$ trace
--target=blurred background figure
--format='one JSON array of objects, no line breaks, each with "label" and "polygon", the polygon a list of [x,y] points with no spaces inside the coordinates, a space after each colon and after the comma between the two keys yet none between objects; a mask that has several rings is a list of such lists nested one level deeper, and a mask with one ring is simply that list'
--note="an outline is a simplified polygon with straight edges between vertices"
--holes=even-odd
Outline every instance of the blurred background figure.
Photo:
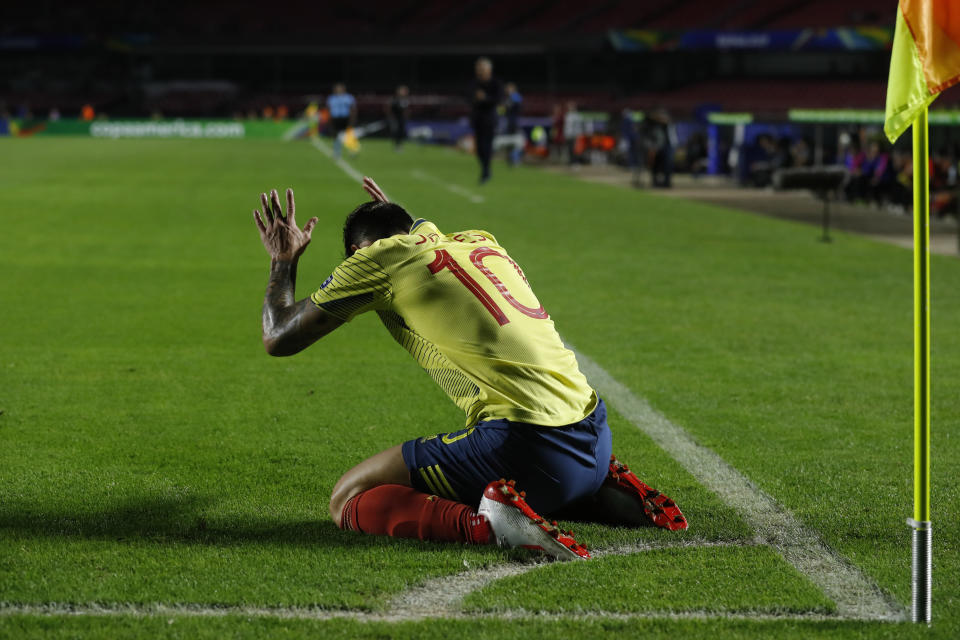
[{"label": "blurred background figure", "polygon": [[708,170],[708,144],[705,135],[698,131],[691,134],[687,141],[685,151],[685,157],[688,169],[692,177],[697,178],[703,175]]},{"label": "blurred background figure", "polygon": [[550,156],[555,160],[560,160],[563,155],[565,144],[563,133],[565,118],[564,110],[562,104],[556,103],[553,107],[551,118],[550,137],[549,146],[550,144]]},{"label": "blurred background figure", "polygon": [[567,161],[570,166],[576,167],[579,160],[579,156],[577,144],[579,140],[585,133],[585,129],[583,119],[578,110],[575,102],[571,101],[567,103],[565,112],[563,118],[563,139],[566,145],[567,157]]},{"label": "blurred background figure", "polygon": [[472,98],[471,124],[474,134],[476,154],[481,167],[480,184],[486,183],[491,177],[490,166],[492,155],[493,141],[496,130],[497,118],[497,107],[502,101],[503,90],[500,81],[493,76],[493,64],[488,58],[479,58],[475,64],[475,79],[472,87],[471,100]]},{"label": "blurred background figure", "polygon": [[336,83],[333,88],[333,92],[327,99],[327,107],[329,112],[331,131],[334,138],[334,157],[339,158],[342,152],[343,142],[343,137],[347,129],[354,126],[356,119],[356,101],[353,95],[347,93],[344,83]]},{"label": "blurred background figure", "polygon": [[506,135],[511,138],[511,142],[507,145],[508,153],[508,162],[510,166],[516,166],[521,160],[523,149],[523,137],[519,125],[519,117],[522,105],[523,99],[514,82],[508,82],[505,89],[505,98],[504,111],[506,123]]},{"label": "blurred background figure", "polygon": [[407,124],[409,112],[409,88],[405,85],[401,85],[396,88],[395,93],[386,106],[386,110],[391,137],[393,141],[395,150],[399,151],[407,137]]},{"label": "blurred background figure", "polygon": [[748,163],[749,179],[751,185],[757,187],[766,187],[771,185],[773,173],[779,169],[789,167],[789,150],[784,148],[783,144],[778,144],[772,135],[765,133],[757,136],[755,144],[748,149],[749,159]]},{"label": "blurred background figure", "polygon": [[673,129],[669,114],[666,109],[656,109],[646,121],[646,137],[648,138],[652,155],[652,182],[654,187],[670,188],[672,184],[672,178],[674,158],[674,151],[676,135]]},{"label": "blurred background figure", "polygon": [[311,138],[317,138],[319,134],[320,108],[318,102],[315,100],[310,100],[304,111],[304,117],[308,124],[308,136]]},{"label": "blurred background figure", "polygon": [[621,113],[621,125],[620,129],[621,143],[627,166],[631,173],[631,184],[636,187],[641,186],[641,169],[640,162],[644,152],[642,146],[641,137],[637,128],[637,122],[639,114],[628,108],[624,108]]}]

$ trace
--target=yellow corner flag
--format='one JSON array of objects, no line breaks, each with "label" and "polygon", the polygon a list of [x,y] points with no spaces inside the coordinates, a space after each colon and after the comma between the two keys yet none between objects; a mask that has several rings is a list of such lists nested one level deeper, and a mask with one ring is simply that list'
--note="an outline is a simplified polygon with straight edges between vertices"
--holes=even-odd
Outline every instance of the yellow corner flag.
[{"label": "yellow corner flag", "polygon": [[899,0],[889,74],[884,131],[892,143],[907,129],[913,127],[914,322],[914,516],[907,521],[913,531],[912,546],[912,621],[931,624],[932,534],[930,499],[930,306],[928,106],[940,92],[960,81],[960,4],[955,0]]},{"label": "yellow corner flag", "polygon": [[942,91],[960,81],[960,4],[953,0],[900,0],[897,15],[888,81],[884,130],[891,142],[895,141]]}]

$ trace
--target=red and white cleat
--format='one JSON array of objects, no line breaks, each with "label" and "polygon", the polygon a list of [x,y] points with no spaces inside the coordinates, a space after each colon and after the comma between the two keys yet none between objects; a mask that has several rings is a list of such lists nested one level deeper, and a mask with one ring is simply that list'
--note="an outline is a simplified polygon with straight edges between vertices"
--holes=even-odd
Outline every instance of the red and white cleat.
[{"label": "red and white cleat", "polygon": [[[636,513],[636,506],[639,504],[646,519],[655,526],[671,530],[683,530],[688,528],[687,520],[673,500],[644,483],[624,464],[619,461],[615,456],[611,456],[607,477],[597,497],[601,499],[608,508],[616,509],[618,515],[626,516],[626,520],[630,521],[629,512]],[[622,499],[628,495],[631,499],[626,505]],[[631,524],[643,524],[639,521]]]},{"label": "red and white cleat", "polygon": [[515,481],[500,480],[489,483],[485,489],[477,512],[486,517],[493,532],[494,539],[499,546],[523,548],[540,551],[559,560],[587,559],[591,557],[585,546],[577,543],[572,536],[572,531],[563,532],[558,527],[556,521],[549,523],[532,510],[524,499],[526,492],[518,492],[515,487]]}]

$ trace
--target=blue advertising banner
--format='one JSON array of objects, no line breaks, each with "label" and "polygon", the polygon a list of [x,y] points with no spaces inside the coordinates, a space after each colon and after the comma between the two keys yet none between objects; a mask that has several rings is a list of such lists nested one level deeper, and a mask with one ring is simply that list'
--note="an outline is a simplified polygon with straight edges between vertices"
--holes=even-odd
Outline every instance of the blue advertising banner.
[{"label": "blue advertising banner", "polygon": [[618,52],[639,52],[689,50],[737,50],[838,51],[867,50],[889,50],[892,46],[893,28],[879,27],[851,27],[853,28],[803,29],[764,31],[694,30],[689,31],[611,30],[608,35],[611,44]]}]

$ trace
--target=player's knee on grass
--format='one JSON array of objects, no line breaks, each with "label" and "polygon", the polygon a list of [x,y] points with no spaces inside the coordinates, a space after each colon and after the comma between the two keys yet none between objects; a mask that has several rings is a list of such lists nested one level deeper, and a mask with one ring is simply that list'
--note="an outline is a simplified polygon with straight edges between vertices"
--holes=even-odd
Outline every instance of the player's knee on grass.
[{"label": "player's knee on grass", "polygon": [[362,487],[354,485],[347,485],[344,481],[345,475],[337,484],[331,494],[328,510],[332,520],[338,527],[342,527],[342,514],[344,507],[349,500],[366,489]]},{"label": "player's knee on grass", "polygon": [[379,453],[361,462],[343,474],[334,487],[330,498],[329,509],[330,516],[336,525],[340,528],[343,508],[350,499],[364,491],[383,484],[397,484],[410,487],[410,476],[402,457],[401,446],[397,445]]},{"label": "player's knee on grass", "polygon": [[354,470],[352,469],[340,478],[331,493],[328,510],[333,521],[338,527],[342,527],[342,515],[344,507],[351,499],[364,491],[374,487],[382,483],[370,484],[368,487],[365,483],[358,481],[356,474],[351,475]]},{"label": "player's knee on grass", "polygon": [[336,490],[334,490],[330,497],[328,508],[329,514],[331,518],[337,527],[341,527],[342,515],[342,510],[346,501],[339,498]]}]

